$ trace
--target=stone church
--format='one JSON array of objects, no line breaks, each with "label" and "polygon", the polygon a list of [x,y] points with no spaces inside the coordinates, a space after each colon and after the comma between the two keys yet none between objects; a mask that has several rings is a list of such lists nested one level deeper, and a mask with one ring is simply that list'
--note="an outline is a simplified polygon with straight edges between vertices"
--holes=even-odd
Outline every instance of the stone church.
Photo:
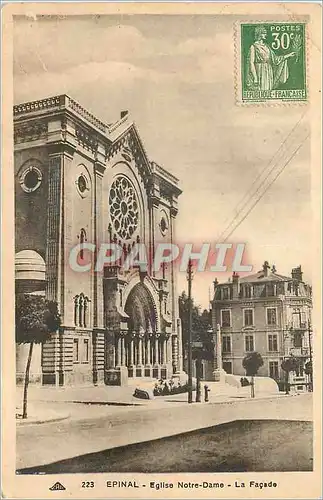
[{"label": "stone church", "polygon": [[[176,178],[169,172],[149,159],[136,127],[127,112],[121,112],[118,122],[105,124],[66,94],[14,106],[15,228],[15,271],[16,293],[42,294],[50,300],[57,301],[62,320],[61,328],[50,340],[35,350],[32,368],[33,382],[56,385],[100,383],[124,385],[130,377],[143,377],[164,378],[182,370],[181,341],[181,326],[179,317],[174,264],[163,265],[157,273],[150,266],[145,273],[137,267],[124,270],[121,261],[105,266],[102,272],[75,272],[69,265],[70,250],[80,243],[79,262],[86,258],[82,244],[90,242],[100,248],[101,243],[116,242],[122,247],[123,256],[128,255],[135,242],[142,242],[152,253],[157,243],[174,243],[178,198],[181,193]],[[16,354],[18,382],[23,379],[28,346],[18,345]],[[90,258],[96,260],[97,249]]]}]

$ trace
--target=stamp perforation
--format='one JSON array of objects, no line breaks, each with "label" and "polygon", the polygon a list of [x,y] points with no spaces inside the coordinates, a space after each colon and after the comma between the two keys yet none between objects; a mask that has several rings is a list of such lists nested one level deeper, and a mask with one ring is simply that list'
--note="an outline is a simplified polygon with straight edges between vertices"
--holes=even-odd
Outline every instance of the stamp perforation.
[{"label": "stamp perforation", "polygon": [[[234,24],[233,34],[234,42],[234,78],[235,104],[242,107],[250,106],[255,107],[279,107],[283,106],[288,107],[300,107],[309,105],[310,101],[310,65],[309,51],[310,51],[310,21],[309,16],[291,16],[290,20],[274,19],[270,18],[253,20],[236,21]],[[294,23],[300,23],[304,25],[304,62],[305,66],[304,70],[305,76],[306,99],[302,100],[271,99],[255,100],[243,100],[241,95],[242,91],[241,76],[241,26],[244,24],[252,25],[279,24],[292,24]]]}]

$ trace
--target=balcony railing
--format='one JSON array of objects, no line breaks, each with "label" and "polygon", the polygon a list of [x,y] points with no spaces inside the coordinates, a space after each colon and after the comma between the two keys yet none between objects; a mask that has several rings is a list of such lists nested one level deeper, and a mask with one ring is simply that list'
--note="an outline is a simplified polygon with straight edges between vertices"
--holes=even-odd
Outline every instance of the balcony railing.
[{"label": "balcony railing", "polygon": [[309,348],[307,347],[300,347],[298,348],[294,347],[289,349],[289,354],[297,357],[308,356],[309,356]]}]

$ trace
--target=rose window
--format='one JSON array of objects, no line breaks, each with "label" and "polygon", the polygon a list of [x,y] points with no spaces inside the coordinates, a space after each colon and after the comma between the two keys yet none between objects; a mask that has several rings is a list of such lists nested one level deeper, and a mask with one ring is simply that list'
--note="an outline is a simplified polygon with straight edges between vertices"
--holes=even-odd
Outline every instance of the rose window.
[{"label": "rose window", "polygon": [[129,180],[126,178],[121,176],[116,178],[111,187],[109,196],[110,214],[113,227],[117,234],[124,240],[130,240],[138,226],[139,213],[137,200],[135,191]]}]

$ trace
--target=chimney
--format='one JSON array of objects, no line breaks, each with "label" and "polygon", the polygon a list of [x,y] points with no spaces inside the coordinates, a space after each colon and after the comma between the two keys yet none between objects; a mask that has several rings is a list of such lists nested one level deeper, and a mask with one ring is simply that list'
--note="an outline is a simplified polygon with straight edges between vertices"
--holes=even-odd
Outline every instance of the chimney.
[{"label": "chimney", "polygon": [[239,276],[235,271],[232,276],[232,295],[233,297],[231,298],[238,298],[239,296]]},{"label": "chimney", "polygon": [[218,280],[219,279],[215,278],[213,283],[214,289],[214,293],[216,289],[218,284]]},{"label": "chimney", "polygon": [[235,272],[233,272],[232,278],[232,282],[234,283],[238,283],[239,281],[239,275]]},{"label": "chimney", "polygon": [[129,111],[127,110],[123,110],[122,112],[121,110],[120,117],[121,119],[128,115]]},{"label": "chimney", "polygon": [[268,273],[270,268],[270,266],[268,262],[269,261],[265,261],[263,265],[263,269],[264,277],[268,277]]},{"label": "chimney", "polygon": [[301,264],[299,267],[293,268],[291,273],[292,279],[302,282],[302,276],[303,274],[301,268]]}]

